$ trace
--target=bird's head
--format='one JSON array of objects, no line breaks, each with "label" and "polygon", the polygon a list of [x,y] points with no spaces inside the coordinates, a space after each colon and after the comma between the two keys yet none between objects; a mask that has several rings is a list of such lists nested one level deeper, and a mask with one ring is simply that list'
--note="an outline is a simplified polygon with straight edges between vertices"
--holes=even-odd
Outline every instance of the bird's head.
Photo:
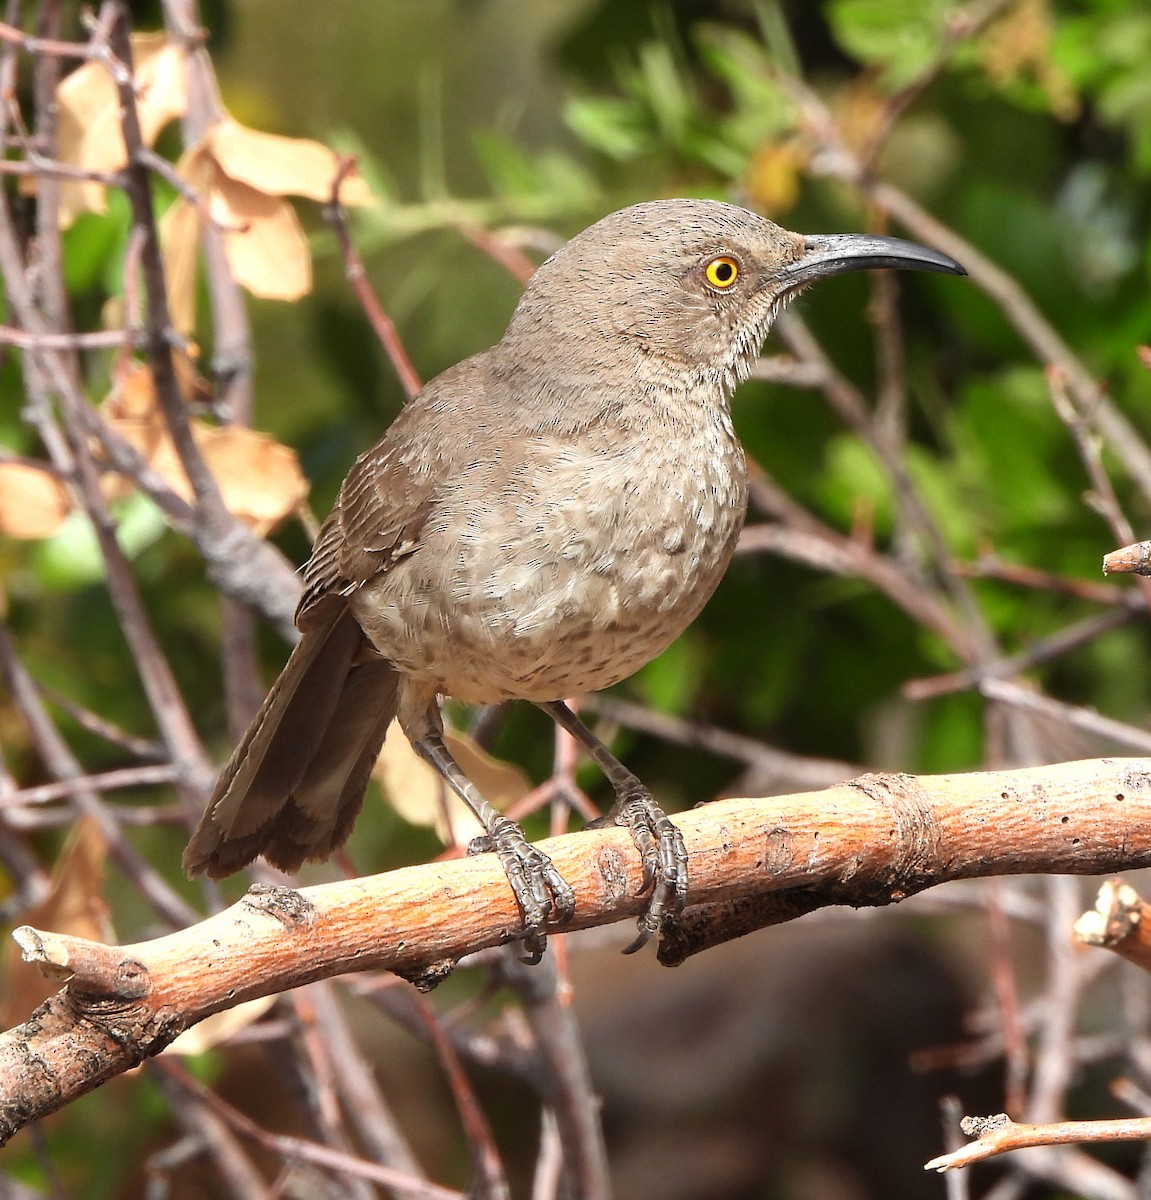
[{"label": "bird's head", "polygon": [[837,274],[879,267],[964,274],[963,268],[944,254],[901,239],[854,234],[802,236],[735,205],[700,199],[674,199],[637,204],[608,215],[569,241],[541,266],[528,285],[508,332],[533,332],[532,341],[558,352],[573,368],[598,370],[618,362],[641,372],[645,358],[664,376],[684,371],[717,379],[727,392],[749,369],[778,311],[790,299],[815,281]]}]

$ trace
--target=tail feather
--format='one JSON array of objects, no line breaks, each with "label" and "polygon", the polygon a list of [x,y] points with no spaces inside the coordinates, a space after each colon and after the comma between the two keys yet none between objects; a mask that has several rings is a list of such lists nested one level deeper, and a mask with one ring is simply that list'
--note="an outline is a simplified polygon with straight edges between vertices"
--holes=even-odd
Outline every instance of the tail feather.
[{"label": "tail feather", "polygon": [[230,874],[263,853],[275,865],[295,871],[305,859],[324,857],[343,842],[360,807],[374,760],[395,710],[398,676],[385,660],[356,663],[364,643],[363,633],[346,606],[334,604],[326,620],[315,622],[302,638],[238,747],[221,773],[206,810],[184,854],[184,868],[191,876],[205,871],[215,878]]},{"label": "tail feather", "polygon": [[361,808],[367,785],[395,710],[399,678],[392,665],[382,660],[354,666],[348,675],[326,735],[316,751],[304,775],[293,792],[290,805],[262,850],[265,858],[282,869],[293,872],[307,859],[324,858],[345,841]]}]

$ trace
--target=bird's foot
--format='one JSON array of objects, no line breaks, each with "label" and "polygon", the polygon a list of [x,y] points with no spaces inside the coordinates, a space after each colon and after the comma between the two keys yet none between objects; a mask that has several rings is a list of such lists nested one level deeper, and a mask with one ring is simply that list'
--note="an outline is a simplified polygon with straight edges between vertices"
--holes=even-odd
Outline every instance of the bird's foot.
[{"label": "bird's foot", "polygon": [[688,856],[681,832],[662,810],[648,791],[632,789],[621,795],[606,816],[591,824],[595,826],[613,823],[628,829],[640,854],[644,871],[643,893],[650,892],[649,904],[638,920],[638,935],[622,952],[628,954],[638,951],[666,924],[674,920],[683,911],[688,885]]},{"label": "bird's foot", "polygon": [[473,839],[468,848],[469,855],[493,851],[498,857],[523,916],[524,926],[523,943],[527,954],[520,960],[531,965],[540,962],[546,946],[546,925],[551,921],[562,924],[571,919],[575,910],[575,897],[571,888],[554,867],[549,857],[528,841],[519,826],[508,818],[500,817],[488,833]]}]

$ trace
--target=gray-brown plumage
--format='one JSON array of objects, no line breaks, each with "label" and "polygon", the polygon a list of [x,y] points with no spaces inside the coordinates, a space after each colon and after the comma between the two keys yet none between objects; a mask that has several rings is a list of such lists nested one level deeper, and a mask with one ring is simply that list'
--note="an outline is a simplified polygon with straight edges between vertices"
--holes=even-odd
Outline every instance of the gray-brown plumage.
[{"label": "gray-brown plumage", "polygon": [[746,512],[747,471],[727,406],[733,388],[746,375],[780,305],[816,278],[880,265],[962,273],[949,258],[904,241],[849,235],[804,238],[734,206],[699,199],[639,204],[602,219],[556,252],[532,278],[500,343],[435,377],[401,412],[383,438],[353,465],[304,571],[305,591],[296,616],[303,637],[221,778],[184,858],[188,871],[227,875],[260,854],[287,871],[328,854],[348,836],[389,723],[395,717],[412,743],[478,812],[524,911],[528,948],[539,955],[544,922],[571,914],[572,894],[547,861],[512,824],[491,810],[451,760],[440,736],[439,694],[482,704],[520,698],[538,703],[582,739],[608,773],[619,798],[609,817],[628,824],[643,854],[653,892],[637,945],[683,902],[687,861],[677,832],[642,787],[557,701],[564,697],[613,685],[661,652],[692,620],[712,593],[731,556]]}]

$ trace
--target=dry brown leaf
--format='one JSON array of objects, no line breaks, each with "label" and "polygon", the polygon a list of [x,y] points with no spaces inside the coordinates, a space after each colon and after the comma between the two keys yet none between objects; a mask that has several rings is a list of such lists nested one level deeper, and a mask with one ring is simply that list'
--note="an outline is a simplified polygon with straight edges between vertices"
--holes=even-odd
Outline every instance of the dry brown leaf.
[{"label": "dry brown leaf", "polygon": [[[172,325],[181,333],[190,334],[195,326],[199,248],[204,219],[201,208],[180,196],[169,208],[161,220],[159,228]],[[217,167],[205,144],[201,142],[183,154],[176,166],[176,172],[199,197],[207,197],[217,176]]]},{"label": "dry brown leaf", "polygon": [[[329,148],[314,140],[279,136],[251,129],[228,117],[214,124],[205,139],[224,174],[261,192],[274,196],[299,195],[325,204],[331,199],[332,186],[339,169],[339,157]],[[350,174],[341,183],[340,198],[344,205],[367,205],[375,202],[366,182],[357,174]]]},{"label": "dry brown leaf", "polygon": [[[446,844],[464,845],[484,830],[465,803],[443,785],[438,772],[417,755],[395,721],[389,730],[374,772],[390,803],[401,816],[411,824],[432,827]],[[450,751],[465,773],[494,807],[502,811],[527,794],[532,787],[525,773],[517,767],[488,754],[466,735],[446,732],[445,741]]]},{"label": "dry brown leaf", "polygon": [[[297,510],[310,489],[295,452],[265,434],[240,426],[217,427],[198,420],[191,423],[193,436],[220,489],[222,499],[229,510],[263,536]],[[151,372],[144,364],[134,363],[117,375],[114,389],[103,407],[110,425],[141,453],[179,496],[191,503],[195,498],[157,402]]]},{"label": "dry brown leaf", "polygon": [[220,173],[210,195],[209,212],[223,226],[225,253],[236,280],[256,296],[288,301],[298,299],[310,291],[312,279],[310,252],[306,236],[291,204],[277,196],[269,195]]},{"label": "dry brown leaf", "polygon": [[[211,217],[223,231],[225,255],[237,281],[256,296],[287,301],[298,299],[312,288],[311,256],[306,237],[293,208],[282,197],[290,193],[326,203],[340,166],[336,153],[314,140],[282,137],[251,130],[227,116],[214,124],[196,146],[188,150],[177,165],[177,172],[206,203]],[[162,229],[174,324],[185,333],[194,327],[198,252],[203,214],[184,198],[179,198],[164,217]],[[363,179],[353,173],[341,186],[341,199],[348,204],[372,204],[373,198]]]},{"label": "dry brown leaf", "polygon": [[38,539],[52,536],[71,511],[71,501],[67,490],[51,472],[33,465],[18,463],[0,464],[0,534],[13,538]]},{"label": "dry brown leaf", "polygon": [[[106,943],[116,941],[102,893],[107,843],[96,822],[91,817],[81,817],[74,826],[54,867],[50,891],[43,901],[23,913],[23,921],[36,928]],[[59,983],[47,980],[34,965],[24,963],[15,944],[9,940],[5,952],[5,992],[0,1008],[0,1027],[7,1028],[25,1019],[39,1004],[59,990]]]},{"label": "dry brown leaf", "polygon": [[214,428],[195,423],[194,432],[206,462],[217,480],[225,506],[263,537],[296,510],[308,494],[309,486],[295,451],[265,434],[240,426]]},{"label": "dry brown leaf", "polygon": [[[97,61],[89,61],[63,79],[56,92],[59,105],[58,153],[63,162],[91,170],[114,173],[126,164],[127,156],[122,130],[118,89],[105,67]],[[163,127],[187,111],[187,63],[185,53],[162,33],[132,34],[136,95],[142,138],[148,146],[153,145]],[[103,184],[67,181],[61,186],[60,221],[65,228],[83,211],[105,212],[106,206]]]}]

